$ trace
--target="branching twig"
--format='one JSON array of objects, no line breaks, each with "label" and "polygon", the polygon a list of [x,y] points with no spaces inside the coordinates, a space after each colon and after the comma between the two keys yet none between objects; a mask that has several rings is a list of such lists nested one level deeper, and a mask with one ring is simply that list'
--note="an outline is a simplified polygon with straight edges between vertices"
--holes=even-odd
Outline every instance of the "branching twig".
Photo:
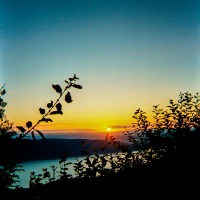
[{"label": "branching twig", "polygon": [[[60,94],[57,100],[53,103],[52,99],[51,102],[47,104],[48,111],[46,113],[45,109],[41,108],[39,108],[40,114],[44,115],[42,117],[42,118],[37,121],[35,125],[34,124],[33,126],[31,121],[27,121],[26,123],[26,127],[29,129],[26,129],[22,126],[16,126],[21,132],[19,136],[19,140],[20,139],[24,138],[27,134],[31,132],[33,139],[35,139],[34,132],[34,130],[37,131],[40,136],[44,139],[45,139],[44,135],[39,130],[35,129],[37,125],[41,123],[42,122],[52,122],[52,119],[50,118],[46,118],[47,116],[57,114],[63,114],[62,109],[62,105],[60,102],[61,97],[66,93],[65,97],[65,101],[68,103],[70,103],[73,101],[71,97],[70,91],[68,89],[72,87],[79,89],[82,89],[82,86],[74,83],[75,81],[79,79],[79,78],[76,77],[76,75],[75,73],[73,77],[68,79],[68,81],[64,80],[67,84],[65,88],[63,89],[57,84],[52,84],[53,90],[54,88],[56,92]],[[57,109],[53,111],[54,108],[56,108]]]}]

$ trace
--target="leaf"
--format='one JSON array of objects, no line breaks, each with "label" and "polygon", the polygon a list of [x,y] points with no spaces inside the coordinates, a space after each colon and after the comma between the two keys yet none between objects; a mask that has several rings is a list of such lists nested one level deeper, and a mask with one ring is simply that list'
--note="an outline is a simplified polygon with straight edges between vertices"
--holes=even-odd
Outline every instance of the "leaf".
[{"label": "leaf", "polygon": [[20,126],[16,126],[23,134],[26,130],[24,127]]},{"label": "leaf", "polygon": [[61,110],[57,112],[59,113],[57,114],[61,114],[62,116],[63,112]]},{"label": "leaf", "polygon": [[77,79],[78,80],[79,79],[76,75],[75,73],[73,77],[75,81]]},{"label": "leaf", "polygon": [[52,111],[51,113],[50,111],[50,115],[58,114],[58,111]]},{"label": "leaf", "polygon": [[68,92],[65,96],[65,101],[68,103],[70,103],[74,100],[72,100],[70,92]]},{"label": "leaf", "polygon": [[30,121],[26,122],[26,124],[27,128],[31,128],[32,127],[32,123],[33,122]]},{"label": "leaf", "polygon": [[53,122],[52,119],[48,118],[44,118],[39,121],[41,122],[42,121],[49,122]]},{"label": "leaf", "polygon": [[53,111],[50,113],[51,115],[56,114],[61,114],[62,116],[63,112],[61,110],[59,111]]},{"label": "leaf", "polygon": [[52,86],[56,91],[58,93],[62,93],[62,87],[61,89],[60,85],[56,84],[52,84]]},{"label": "leaf", "polygon": [[75,81],[79,79],[76,75],[77,74],[74,74],[73,78],[69,78],[70,81]]},{"label": "leaf", "polygon": [[4,107],[8,104],[6,102],[2,102],[1,105],[3,107]]},{"label": "leaf", "polygon": [[51,102],[47,104],[47,107],[50,108],[53,106],[53,101],[51,99]]},{"label": "leaf", "polygon": [[82,89],[82,86],[81,85],[73,84],[72,85],[73,87],[78,89]]},{"label": "leaf", "polygon": [[4,94],[6,94],[6,90],[4,88],[1,92],[2,97]]},{"label": "leaf", "polygon": [[[35,181],[36,185],[37,184],[43,179],[41,178],[36,178]],[[38,176],[39,176],[39,175],[38,174]]]},{"label": "leaf", "polygon": [[45,114],[45,109],[41,108],[39,108],[40,114],[43,114],[41,115]]},{"label": "leaf", "polygon": [[45,178],[50,177],[50,173],[47,171],[43,174],[43,178]]},{"label": "leaf", "polygon": [[43,133],[38,130],[35,129],[41,137],[45,140],[46,140],[46,139],[43,134]]},{"label": "leaf", "polygon": [[63,104],[59,103],[56,105],[57,111],[61,111],[62,109],[62,105]]}]

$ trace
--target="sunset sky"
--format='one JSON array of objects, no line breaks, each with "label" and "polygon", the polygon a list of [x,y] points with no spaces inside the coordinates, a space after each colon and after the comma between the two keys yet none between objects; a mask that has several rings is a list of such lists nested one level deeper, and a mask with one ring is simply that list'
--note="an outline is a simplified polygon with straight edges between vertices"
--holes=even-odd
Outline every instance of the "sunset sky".
[{"label": "sunset sky", "polygon": [[0,85],[6,84],[6,94],[4,99],[7,103],[6,114],[9,120],[16,126],[24,126],[29,119],[35,124],[40,117],[39,108],[46,108],[46,104],[51,100],[55,101],[59,95],[52,89],[52,84],[66,85],[64,81],[75,74],[80,78],[76,83],[83,86],[83,90],[71,89],[73,102],[68,104],[62,100],[64,115],[52,116],[53,123],[42,123],[38,128],[48,135],[64,136],[68,138],[104,138],[107,131],[120,137],[125,127],[129,127],[133,121],[132,117],[135,110],[139,108],[146,112],[151,121],[153,105],[159,104],[165,108],[171,98],[176,100],[180,92],[188,91],[192,93],[200,92],[200,1],[196,0],[95,0],[27,0],[0,0]]}]

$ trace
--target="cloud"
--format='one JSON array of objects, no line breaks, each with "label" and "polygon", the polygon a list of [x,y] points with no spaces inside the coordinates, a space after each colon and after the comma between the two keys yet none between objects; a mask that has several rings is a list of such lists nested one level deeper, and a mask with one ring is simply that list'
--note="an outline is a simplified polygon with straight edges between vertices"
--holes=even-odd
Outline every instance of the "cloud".
[{"label": "cloud", "polygon": [[127,128],[131,128],[133,126],[128,125],[124,126],[126,125],[114,125],[109,127],[115,129],[120,129],[125,128],[123,129]]}]

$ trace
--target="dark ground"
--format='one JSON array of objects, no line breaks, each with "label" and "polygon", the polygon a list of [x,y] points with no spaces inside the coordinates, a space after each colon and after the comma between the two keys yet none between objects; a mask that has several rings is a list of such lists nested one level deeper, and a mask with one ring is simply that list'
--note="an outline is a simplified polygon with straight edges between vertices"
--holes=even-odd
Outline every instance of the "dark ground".
[{"label": "dark ground", "polygon": [[5,200],[13,199],[28,200],[46,200],[53,199],[57,200],[70,199],[103,199],[121,199],[125,198],[132,199],[158,199],[162,200],[169,199],[176,199],[178,200],[183,198],[188,200],[199,199],[200,187],[199,180],[199,176],[197,176],[193,173],[184,173],[184,171],[163,173],[165,172],[159,173],[155,171],[143,171],[137,170],[133,173],[128,175],[119,176],[121,175],[112,176],[112,177],[89,179],[69,179],[65,181],[59,181],[53,182],[49,184],[44,185],[40,185],[34,188],[28,189],[20,189],[12,190],[1,192],[0,200]]}]

